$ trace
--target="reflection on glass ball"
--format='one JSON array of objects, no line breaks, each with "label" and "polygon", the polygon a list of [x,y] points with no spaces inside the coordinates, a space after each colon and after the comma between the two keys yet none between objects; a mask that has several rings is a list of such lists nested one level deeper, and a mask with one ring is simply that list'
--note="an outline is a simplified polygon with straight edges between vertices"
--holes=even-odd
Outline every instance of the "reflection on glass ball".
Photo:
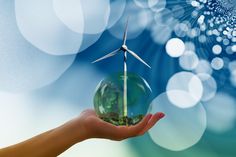
[{"label": "reflection on glass ball", "polygon": [[114,74],[102,80],[99,84],[96,90],[94,98],[94,104],[95,110],[98,116],[105,121],[106,121],[115,125],[134,125],[141,121],[143,117],[144,117],[148,110],[151,99],[150,100],[151,93],[151,89],[147,82],[141,77],[135,74],[128,73],[126,78],[127,82],[127,105],[125,105],[124,100],[124,76],[121,72],[117,74]]}]

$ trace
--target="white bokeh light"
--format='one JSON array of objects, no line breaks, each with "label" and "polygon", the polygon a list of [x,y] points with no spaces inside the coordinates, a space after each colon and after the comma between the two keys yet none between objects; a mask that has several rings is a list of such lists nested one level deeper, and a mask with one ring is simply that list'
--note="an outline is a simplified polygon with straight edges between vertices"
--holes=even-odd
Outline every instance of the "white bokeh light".
[{"label": "white bokeh light", "polygon": [[168,25],[160,24],[153,24],[151,27],[151,36],[154,42],[160,44],[165,44],[171,36],[172,32],[172,30]]},{"label": "white bokeh light", "polygon": [[110,14],[108,23],[107,27],[108,29],[115,25],[116,23],[121,17],[125,9],[126,5],[126,0],[110,0]]},{"label": "white bokeh light", "polygon": [[231,72],[230,81],[233,86],[236,87],[236,71],[232,71],[234,72]]},{"label": "white bokeh light", "polygon": [[213,58],[213,60],[211,62],[211,67],[215,70],[219,70],[223,68],[224,67],[224,63],[223,59],[219,57],[217,57]]},{"label": "white bokeh light", "polygon": [[164,44],[171,38],[172,32],[176,24],[180,23],[179,22],[178,20],[174,18],[172,13],[171,10],[167,9],[163,9],[163,10],[155,14],[154,12],[152,15],[154,18],[150,28],[152,39],[153,39],[155,43],[162,44]]},{"label": "white bokeh light", "polygon": [[232,72],[236,70],[236,61],[231,61],[228,65],[229,70]]},{"label": "white bokeh light", "polygon": [[[26,0],[15,0],[15,10],[17,25],[20,31],[24,38],[36,47],[41,50],[47,53],[55,55],[69,55],[78,53],[78,51],[82,42],[83,35],[76,33],[64,25],[57,17],[54,11],[53,6],[52,0],[42,0],[38,1]],[[83,25],[81,22],[81,27]]]},{"label": "white bokeh light", "polygon": [[176,25],[174,29],[175,33],[178,37],[185,37],[186,36],[188,31],[189,31],[189,27],[188,24],[184,23],[180,23]]},{"label": "white bokeh light", "polygon": [[127,21],[128,20],[129,20],[128,31],[127,39],[133,39],[138,37],[146,28],[146,27],[150,21],[151,16],[149,16],[149,12],[146,10],[141,9],[136,5],[135,5],[133,1],[127,1],[126,7],[122,17],[118,20],[116,24],[108,30],[111,35],[117,38],[122,40],[123,38],[123,33],[125,29]]},{"label": "white bokeh light", "polygon": [[51,83],[56,80],[68,69],[75,59],[75,55],[65,56],[57,56],[49,55],[41,51],[33,46],[23,38],[17,26],[15,16],[14,9],[14,1],[9,1],[5,2],[1,1],[0,4],[0,8],[1,12],[0,16],[0,20],[2,23],[0,26],[0,57],[0,90],[12,92],[22,92],[37,89],[35,88],[40,88]]},{"label": "white bokeh light", "polygon": [[236,102],[234,98],[228,94],[220,92],[218,93],[217,93],[215,97],[209,101],[204,103],[204,106],[206,110],[207,116],[207,129],[216,133],[223,133],[228,131],[234,128],[236,123],[236,108],[235,104]]},{"label": "white bokeh light", "polygon": [[236,87],[236,61],[232,61],[228,64],[228,68],[230,72],[230,81],[233,86]]},{"label": "white bokeh light", "polygon": [[100,33],[96,34],[83,34],[83,40],[79,50],[77,51],[80,52],[81,52],[85,50],[95,43],[99,40],[102,34],[103,33]]},{"label": "white bokeh light", "polygon": [[[198,77],[192,73],[188,72],[179,72],[172,76],[168,81],[168,83],[166,89],[169,100],[175,105],[182,108],[186,108],[195,106],[200,100],[202,96],[203,92],[203,89],[201,81]],[[179,98],[181,97],[182,99]]]},{"label": "white bokeh light", "polygon": [[196,48],[194,43],[189,41],[187,42],[185,42],[185,51],[191,51],[196,52]]},{"label": "white bokeh light", "polygon": [[[77,51],[79,52],[83,51],[96,42],[101,36],[103,32],[108,27],[110,27],[115,24],[122,14],[124,10],[126,2],[125,0],[111,2],[110,6],[108,2],[109,1],[102,1],[95,9],[88,6],[91,2],[87,1],[86,2],[74,0],[53,0],[53,5],[55,12],[55,13],[60,20],[70,29],[74,31],[75,33],[82,34],[82,39],[83,37],[82,43],[79,50]],[[115,9],[114,7],[118,8],[117,7],[117,5],[119,5],[119,9]],[[109,15],[109,20],[108,17],[108,13]],[[94,2],[92,3],[96,3],[96,1]],[[93,24],[96,23],[96,25]]]},{"label": "white bokeh light", "polygon": [[[103,32],[106,28],[108,23],[110,12],[110,0],[83,0],[81,1],[84,18],[84,33],[90,34],[94,34]],[[90,5],[93,4],[95,5]],[[94,25],[95,24],[97,25]]]},{"label": "white bokeh light", "polygon": [[235,54],[236,50],[236,45],[233,45],[231,48],[232,52],[234,52]]},{"label": "white bokeh light", "polygon": [[149,3],[148,5],[149,0],[144,0],[146,1],[142,0],[133,0],[136,5],[142,8],[149,8]]},{"label": "white bokeh light", "polygon": [[219,55],[222,51],[222,47],[219,45],[214,45],[212,49],[212,52],[217,55]]},{"label": "white bokeh light", "polygon": [[164,9],[165,9],[167,1],[166,3],[166,0],[148,0],[148,4],[152,11],[156,12],[157,13],[158,13]]},{"label": "white bokeh light", "polygon": [[78,33],[84,33],[84,16],[83,12],[82,5],[81,1],[75,0],[53,0],[53,8],[55,12],[55,13],[60,20],[70,29]]},{"label": "white bokeh light", "polygon": [[194,72],[198,74],[199,73],[206,73],[211,75],[213,71],[211,67],[211,65],[207,60],[201,59],[200,59],[198,64],[196,68],[195,67]]},{"label": "white bokeh light", "polygon": [[175,18],[180,18],[184,15],[185,11],[183,7],[180,5],[174,5],[172,9],[173,15]]},{"label": "white bokeh light", "polygon": [[159,121],[158,124],[149,130],[149,134],[153,142],[164,148],[174,151],[181,151],[186,149],[192,146],[198,142],[201,138],[206,128],[206,113],[203,107],[200,103],[194,107],[185,109],[177,107],[170,102],[168,98],[167,93],[162,93],[152,101],[150,108],[150,113],[162,112],[166,114],[166,117]]},{"label": "white bokeh light", "polygon": [[175,18],[174,17],[173,12],[171,10],[167,9],[163,9],[162,11],[156,14],[154,14],[154,18],[155,22],[157,25],[160,24],[169,26],[173,31],[174,27],[180,22]]},{"label": "white bokeh light", "polygon": [[[68,26],[69,28],[78,33],[95,34],[103,32],[106,28],[107,26],[110,13],[110,1],[108,0],[101,0],[103,1],[97,0],[88,0],[84,1],[72,0],[53,0],[53,6],[56,14],[58,18],[62,20],[64,24]],[[81,26],[84,22],[84,26],[82,30]],[[97,4],[95,5],[90,5],[92,4]]]},{"label": "white bokeh light", "polygon": [[179,58],[179,63],[181,67],[185,70],[192,70],[196,68],[198,64],[199,60],[198,57],[195,52],[191,51],[185,51],[183,55]]},{"label": "white bokeh light", "polygon": [[181,90],[171,90],[166,92],[169,100],[172,104],[180,108],[190,108],[196,105],[199,101],[199,100],[195,98],[188,92]]},{"label": "white bokeh light", "polygon": [[217,44],[212,47],[212,52],[217,55],[219,55],[222,51],[224,47],[222,46],[224,45],[226,46],[235,41],[234,36],[235,38],[235,9],[235,5],[234,1],[228,0],[218,0],[214,1],[200,0],[196,0],[192,1],[193,0],[189,1],[194,8],[194,10],[192,13],[192,18],[196,19],[197,17],[198,19],[199,28],[203,31],[206,32],[206,35],[214,37],[217,42],[222,44]]},{"label": "white bokeh light", "polygon": [[185,49],[185,45],[183,41],[181,39],[177,38],[173,38],[169,40],[166,45],[166,51],[169,56],[174,57],[179,57],[184,54]]},{"label": "white bokeh light", "polygon": [[211,75],[205,73],[201,73],[197,75],[200,79],[202,83],[203,87],[203,94],[201,100],[204,101],[208,101],[212,99],[215,95],[217,91],[217,84],[215,80]]}]

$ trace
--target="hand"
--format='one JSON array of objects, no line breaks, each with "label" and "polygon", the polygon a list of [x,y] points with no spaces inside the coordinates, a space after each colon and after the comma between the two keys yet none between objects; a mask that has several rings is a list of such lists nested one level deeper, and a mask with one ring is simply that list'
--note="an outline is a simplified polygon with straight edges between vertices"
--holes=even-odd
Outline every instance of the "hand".
[{"label": "hand", "polygon": [[165,116],[164,113],[149,114],[144,117],[141,122],[140,122],[134,126],[116,126],[104,121],[97,116],[94,110],[84,110],[78,118],[80,122],[81,122],[84,129],[85,135],[88,138],[102,138],[120,141],[121,140],[142,135],[155,125],[156,122]]},{"label": "hand", "polygon": [[0,157],[7,157],[11,156],[18,157],[24,156],[25,157],[48,157],[57,156],[73,145],[84,140],[91,138],[102,138],[114,140],[118,140],[117,141],[132,137],[143,135],[147,131],[153,126],[154,126],[157,121],[164,117],[164,113],[157,113],[153,115],[149,114],[143,118],[141,122],[140,122],[134,126],[116,126],[106,122],[100,119],[93,110],[85,110],[80,116],[56,128],[34,137],[28,140],[15,145],[13,145],[3,149],[0,149]]}]

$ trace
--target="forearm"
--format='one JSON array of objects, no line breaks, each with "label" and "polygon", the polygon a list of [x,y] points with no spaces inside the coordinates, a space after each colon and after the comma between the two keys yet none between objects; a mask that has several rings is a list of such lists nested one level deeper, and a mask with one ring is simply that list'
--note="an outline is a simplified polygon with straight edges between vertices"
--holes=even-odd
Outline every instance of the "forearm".
[{"label": "forearm", "polygon": [[32,138],[24,142],[8,147],[9,148],[0,149],[0,157],[55,157],[63,152],[73,145],[84,140],[91,138],[103,138],[113,140],[123,140],[130,137],[134,137],[142,135],[147,131],[159,120],[164,117],[164,113],[157,113],[153,115],[149,114],[143,118],[141,122],[140,122],[134,126],[115,126],[100,119],[93,110],[84,110],[79,117],[70,121],[59,127],[54,129]]},{"label": "forearm", "polygon": [[[73,120],[59,127],[32,138],[26,141],[0,150],[0,156],[3,157],[34,157],[53,157],[57,156],[76,143],[82,141],[86,139],[86,137],[84,133],[83,128],[79,123],[73,122]],[[81,132],[79,131],[77,130],[81,130]]]}]

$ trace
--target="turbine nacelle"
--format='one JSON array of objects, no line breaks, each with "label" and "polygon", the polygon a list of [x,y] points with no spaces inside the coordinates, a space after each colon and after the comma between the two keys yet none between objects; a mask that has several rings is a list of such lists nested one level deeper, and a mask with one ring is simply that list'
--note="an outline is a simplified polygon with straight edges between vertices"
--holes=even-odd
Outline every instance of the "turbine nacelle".
[{"label": "turbine nacelle", "polygon": [[121,47],[122,52],[123,51],[127,51],[128,49],[128,47],[127,46],[123,44]]},{"label": "turbine nacelle", "polygon": [[[123,43],[121,47],[119,49],[115,50],[112,52],[92,62],[93,63],[94,63],[98,62],[107,58],[109,58],[113,56],[118,54],[121,51],[125,52],[124,53],[125,56],[127,52],[128,53],[130,54],[141,62],[148,67],[151,68],[148,64],[144,61],[134,52],[128,49],[128,47],[126,45],[127,35],[128,21],[127,19],[127,23],[126,25],[124,34],[123,39]],[[126,66],[126,58],[124,61],[124,62]]]}]

